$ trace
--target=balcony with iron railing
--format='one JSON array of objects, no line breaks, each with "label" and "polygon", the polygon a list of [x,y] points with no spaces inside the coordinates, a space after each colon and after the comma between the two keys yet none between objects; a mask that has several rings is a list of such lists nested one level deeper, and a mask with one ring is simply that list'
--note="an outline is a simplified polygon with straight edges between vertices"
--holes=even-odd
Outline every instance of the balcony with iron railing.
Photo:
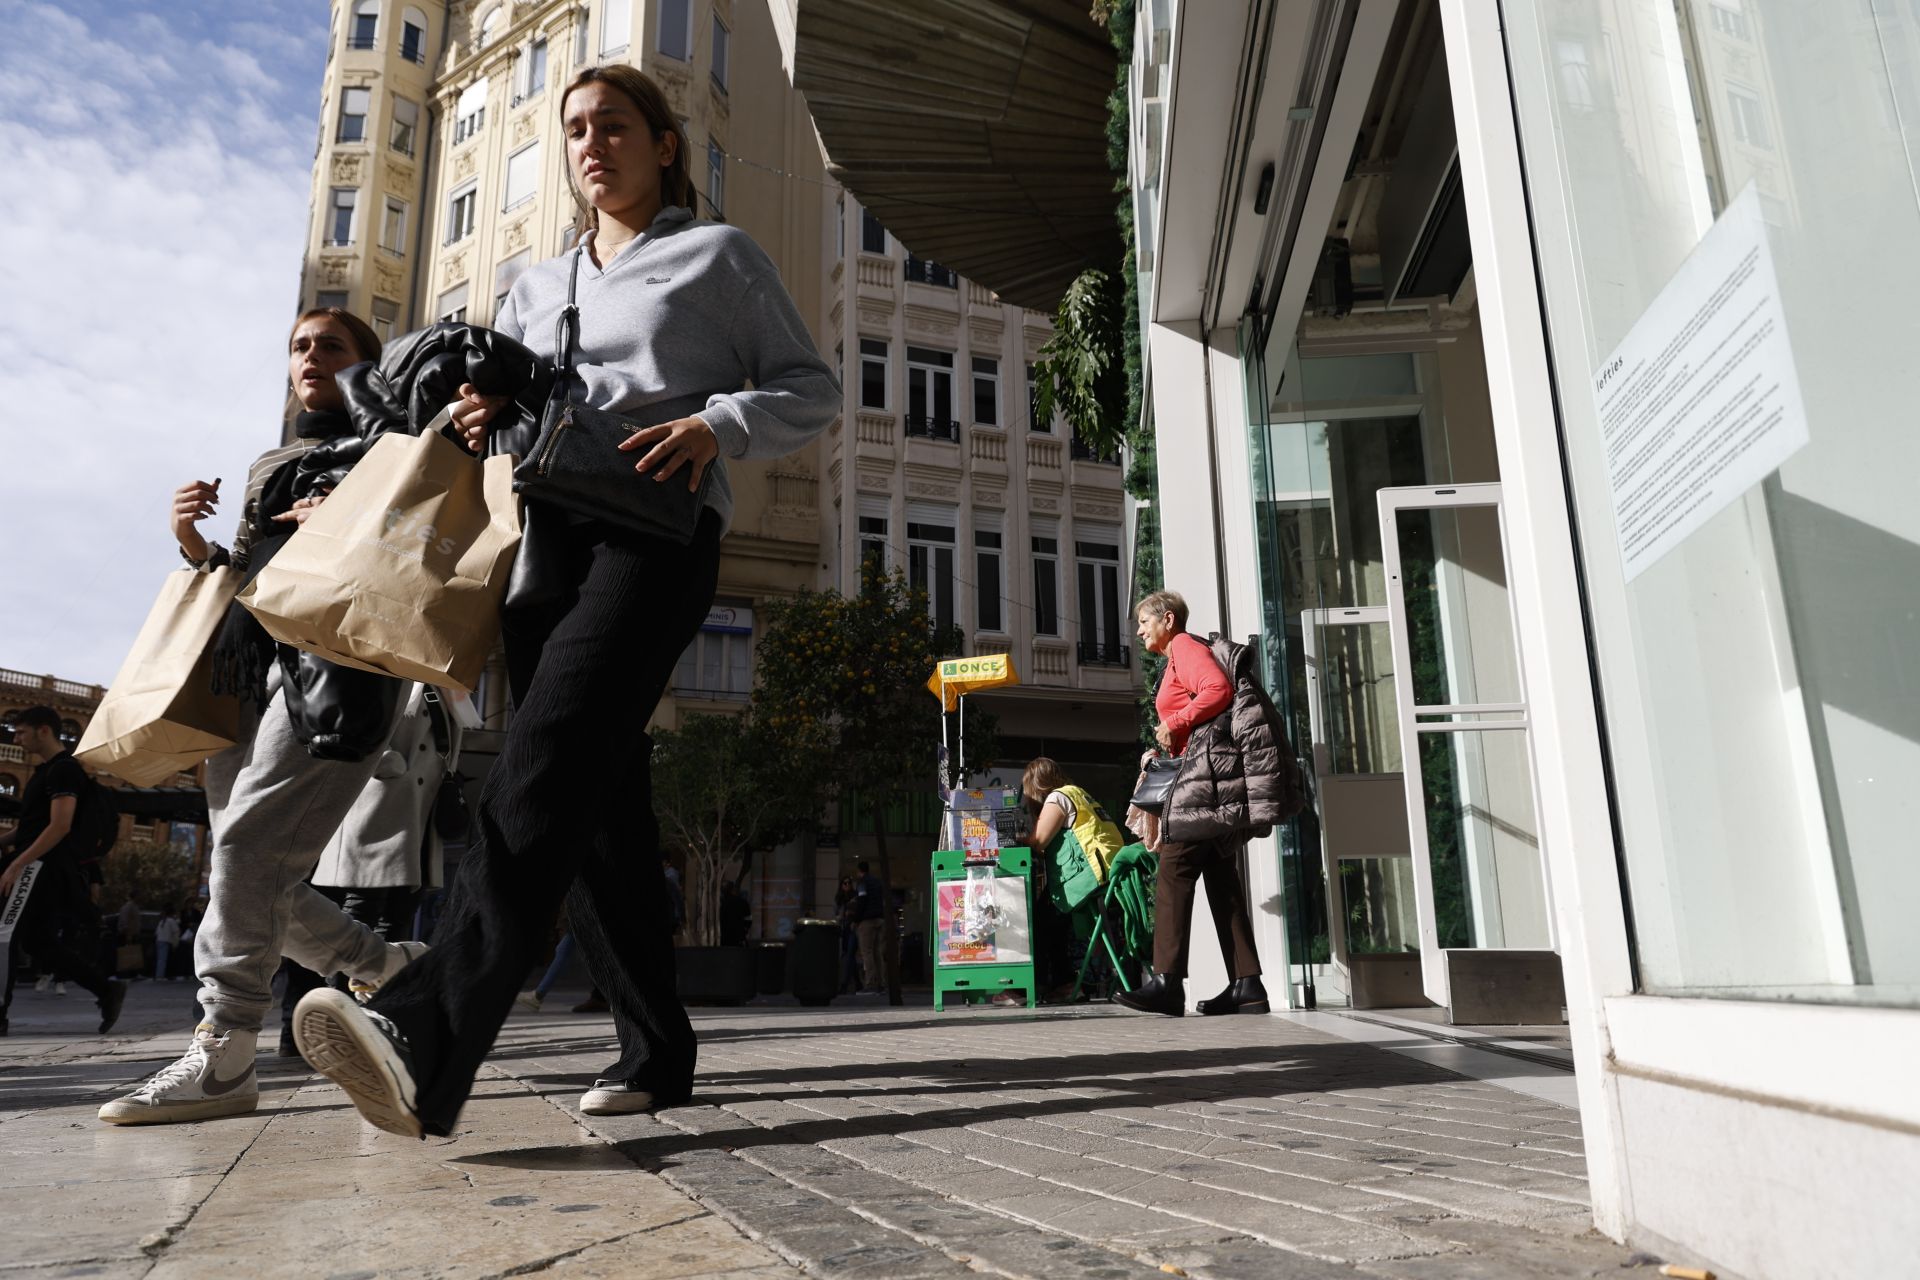
[{"label": "balcony with iron railing", "polygon": [[1075,435],[1070,442],[1070,456],[1075,460],[1116,466],[1120,464],[1121,459],[1118,451],[1106,452],[1098,451]]},{"label": "balcony with iron railing", "polygon": [[956,420],[909,413],[903,417],[905,436],[948,441],[958,444],[960,440],[960,423]]},{"label": "balcony with iron railing", "polygon": [[1103,666],[1126,667],[1130,665],[1131,656],[1129,646],[1110,640],[1082,640],[1077,645],[1079,663],[1083,666]]},{"label": "balcony with iron railing", "polygon": [[354,50],[370,50],[376,47],[377,39],[374,34],[349,34],[346,43],[348,48]]},{"label": "balcony with iron railing", "polygon": [[952,270],[930,260],[908,255],[905,260],[904,272],[906,280],[949,289],[958,289],[959,278]]}]

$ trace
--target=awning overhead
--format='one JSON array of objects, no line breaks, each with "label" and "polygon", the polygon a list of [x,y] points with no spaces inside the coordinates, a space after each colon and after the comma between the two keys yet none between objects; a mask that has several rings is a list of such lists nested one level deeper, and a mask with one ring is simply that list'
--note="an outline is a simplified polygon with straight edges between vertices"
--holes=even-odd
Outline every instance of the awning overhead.
[{"label": "awning overhead", "polygon": [[1050,312],[1080,270],[1119,257],[1115,180],[1106,160],[1107,99],[1114,87],[1117,60],[1104,26],[1091,19],[1082,0],[798,0],[793,71],[829,156],[829,170],[914,254],[937,261],[1019,305]]}]

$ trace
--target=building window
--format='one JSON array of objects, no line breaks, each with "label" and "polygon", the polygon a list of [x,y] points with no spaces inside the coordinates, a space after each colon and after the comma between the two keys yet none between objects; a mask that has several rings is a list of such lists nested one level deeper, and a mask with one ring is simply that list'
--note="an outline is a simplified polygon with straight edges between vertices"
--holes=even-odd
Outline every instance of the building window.
[{"label": "building window", "polygon": [[482,49],[489,47],[498,37],[505,21],[505,5],[496,5],[481,18],[478,26],[477,45]]},{"label": "building window", "polygon": [[691,61],[691,0],[662,0],[658,7],[658,51],[664,55],[683,61]]},{"label": "building window", "polygon": [[1088,535],[1075,541],[1078,589],[1080,645],[1079,656],[1082,664],[1124,665],[1129,659],[1127,648],[1121,641],[1122,604],[1120,600],[1118,530],[1089,527],[1080,531]]},{"label": "building window", "polygon": [[[888,570],[888,517],[883,514],[873,514],[863,511],[857,518],[862,587],[885,576]],[[885,499],[880,499],[881,509],[883,512]]]},{"label": "building window", "polygon": [[1036,535],[1031,537],[1034,587],[1034,624],[1036,635],[1058,636],[1060,632],[1058,597],[1058,537]]},{"label": "building window", "polygon": [[935,262],[909,254],[905,261],[905,275],[908,280],[946,288],[957,289],[958,277],[953,271]]},{"label": "building window", "polygon": [[376,47],[379,16],[380,0],[356,0],[348,40],[349,47],[355,49],[372,49]]},{"label": "building window", "polygon": [[497,264],[495,271],[493,316],[497,318],[504,303],[513,285],[531,263],[531,249],[523,249],[517,253]]},{"label": "building window", "polygon": [[712,79],[716,87],[723,93],[727,92],[729,86],[730,32],[716,11],[713,17]]},{"label": "building window", "polygon": [[454,141],[456,145],[477,134],[484,127],[485,109],[489,85],[487,79],[481,78],[463,90],[456,102],[455,113]]},{"label": "building window", "polygon": [[508,156],[506,168],[505,186],[502,209],[510,209],[534,199],[538,189],[538,173],[540,158],[540,143],[537,139]]},{"label": "building window", "polygon": [[371,326],[383,342],[390,340],[396,332],[399,322],[399,307],[397,303],[387,299],[377,297],[372,300],[371,313]]},{"label": "building window", "polygon": [[397,96],[392,99],[392,116],[390,130],[390,149],[410,157],[414,155],[419,112],[419,105],[411,100]]},{"label": "building window", "polygon": [[403,199],[389,195],[384,198],[384,207],[380,245],[382,249],[396,255],[405,255],[408,205]]},{"label": "building window", "polygon": [[[747,701],[752,695],[752,638],[749,630],[744,635],[737,629],[718,629],[710,624],[702,629],[681,656],[674,670],[673,689],[677,695],[728,701]],[[747,611],[718,606],[708,616]]]},{"label": "building window", "polygon": [[573,63],[576,68],[584,65],[588,59],[590,11],[582,7],[580,11],[575,33]]},{"label": "building window", "polygon": [[427,31],[425,15],[417,8],[409,7],[403,12],[400,52],[403,59],[418,64],[424,64],[426,60],[426,35]]},{"label": "building window", "polygon": [[329,210],[325,243],[329,245],[350,245],[354,242],[357,190],[352,188],[333,188],[330,193]]},{"label": "building window", "polygon": [[951,510],[919,510],[911,503],[907,523],[909,587],[925,595],[930,616],[937,627],[944,629],[954,626],[954,567],[955,539],[954,516]]},{"label": "building window", "polygon": [[836,199],[836,224],[835,255],[836,259],[844,259],[846,215],[846,198],[844,192]]},{"label": "building window", "polygon": [[1756,95],[1745,89],[1729,86],[1728,93],[1733,133],[1737,141],[1750,146],[1770,150],[1772,146],[1764,105]]},{"label": "building window", "polygon": [[607,0],[603,10],[600,49],[603,58],[623,51],[629,46],[632,22],[631,11],[631,0]]},{"label": "building window", "polygon": [[862,338],[860,342],[861,376],[860,407],[883,410],[889,407],[888,387],[890,380],[889,359],[889,344],[884,340]]},{"label": "building window", "polygon": [[973,421],[978,424],[992,426],[998,425],[998,398],[999,394],[998,361],[994,358],[974,356],[972,360]]},{"label": "building window", "polygon": [[477,185],[470,183],[449,197],[448,222],[445,243],[451,244],[467,237],[474,231],[477,200]]},{"label": "building window", "polygon": [[20,791],[20,783],[18,778],[11,774],[0,773],[0,797],[6,797],[10,798],[18,796]]},{"label": "building window", "polygon": [[976,625],[979,630],[998,632],[1004,631],[1003,592],[1003,535],[997,523],[990,527],[984,522],[975,529],[975,545]]},{"label": "building window", "polygon": [[464,322],[467,318],[469,298],[469,285],[464,282],[441,294],[436,304],[435,317],[438,322]]},{"label": "building window", "polygon": [[336,141],[343,143],[365,141],[367,117],[370,108],[371,90],[367,88],[348,88],[343,91]]},{"label": "building window", "polygon": [[718,219],[724,216],[725,192],[725,151],[717,142],[710,140],[708,147],[707,199],[713,216]]},{"label": "building window", "polygon": [[522,98],[531,98],[542,94],[546,86],[548,67],[548,41],[544,38],[533,40],[524,56]]},{"label": "building window", "polygon": [[1052,419],[1042,422],[1037,412],[1037,382],[1035,368],[1032,363],[1027,363],[1025,367],[1027,399],[1029,411],[1029,426],[1032,431],[1047,434],[1052,434]]},{"label": "building window", "polygon": [[1555,56],[1558,68],[1562,101],[1571,111],[1590,112],[1596,109],[1597,103],[1587,42],[1576,37],[1564,37],[1555,40]]},{"label": "building window", "polygon": [[863,208],[861,226],[861,251],[870,253],[881,254],[886,253],[887,238],[885,230],[877,217],[869,210]]},{"label": "building window", "polygon": [[1750,24],[1740,0],[1711,0],[1710,9],[1712,26],[1716,31],[1736,39],[1750,42],[1752,38]]},{"label": "building window", "polygon": [[906,423],[907,434],[957,441],[959,432],[954,407],[953,354],[909,345],[907,349],[908,399]]},{"label": "building window", "polygon": [[346,291],[321,291],[315,294],[315,308],[333,308],[346,309],[349,296]]}]

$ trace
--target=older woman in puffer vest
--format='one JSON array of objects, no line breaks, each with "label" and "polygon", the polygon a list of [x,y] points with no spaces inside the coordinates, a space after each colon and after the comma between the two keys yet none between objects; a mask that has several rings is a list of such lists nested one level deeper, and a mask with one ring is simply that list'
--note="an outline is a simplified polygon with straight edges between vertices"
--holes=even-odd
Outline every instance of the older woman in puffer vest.
[{"label": "older woman in puffer vest", "polygon": [[1169,660],[1155,703],[1161,720],[1155,731],[1160,746],[1183,761],[1163,814],[1156,893],[1154,976],[1133,991],[1116,996],[1117,1002],[1143,1012],[1183,1016],[1195,885],[1204,880],[1221,950],[1232,972],[1228,988],[1196,1006],[1203,1015],[1269,1012],[1238,862],[1246,839],[1264,834],[1298,810],[1301,800],[1299,776],[1285,728],[1254,674],[1251,651],[1216,637],[1210,645],[1186,633],[1187,605],[1177,593],[1161,591],[1148,596],[1136,607],[1137,635],[1147,649]]}]

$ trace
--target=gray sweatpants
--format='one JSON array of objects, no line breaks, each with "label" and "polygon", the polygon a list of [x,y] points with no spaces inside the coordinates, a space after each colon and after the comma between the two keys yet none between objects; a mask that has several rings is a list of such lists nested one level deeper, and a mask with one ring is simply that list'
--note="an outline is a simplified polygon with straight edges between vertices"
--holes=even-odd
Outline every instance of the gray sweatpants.
[{"label": "gray sweatpants", "polygon": [[306,883],[328,841],[374,773],[380,751],[359,762],[314,759],[296,739],[282,694],[276,688],[267,709],[256,720],[250,704],[244,711],[239,743],[207,761],[207,792],[213,838],[208,906],[193,943],[205,1020],[221,1030],[259,1030],[272,1003],[271,983],[284,954],[322,976],[343,971],[353,978],[378,981],[386,968],[390,945]]}]

